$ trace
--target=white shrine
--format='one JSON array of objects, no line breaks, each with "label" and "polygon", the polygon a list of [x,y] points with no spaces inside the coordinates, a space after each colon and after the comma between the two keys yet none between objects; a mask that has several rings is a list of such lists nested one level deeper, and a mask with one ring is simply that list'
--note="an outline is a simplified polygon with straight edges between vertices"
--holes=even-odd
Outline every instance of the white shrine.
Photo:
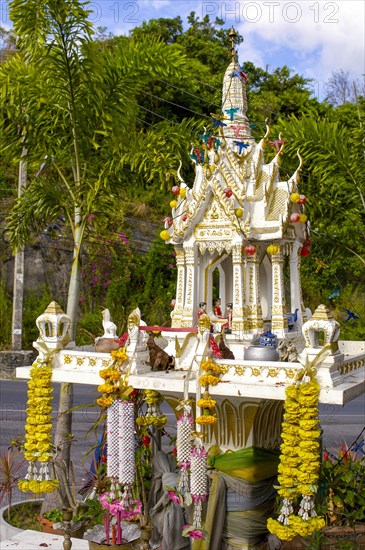
[{"label": "white shrine", "polygon": [[[203,133],[201,149],[192,149],[191,157],[195,167],[195,181],[190,189],[180,176],[179,198],[173,205],[172,218],[166,222],[163,238],[175,247],[178,272],[176,300],[170,329],[162,330],[158,345],[175,358],[175,369],[163,372],[153,372],[149,363],[146,326],[138,309],[129,315],[126,349],[130,373],[129,382],[134,388],[159,390],[174,408],[184,395],[198,401],[201,391],[199,381],[201,362],[212,355],[212,336],[217,341],[220,335],[210,333],[211,322],[215,322],[212,307],[214,283],[213,273],[218,269],[218,291],[224,309],[228,302],[233,304],[231,334],[225,335],[225,342],[234,355],[234,359],[214,358],[224,373],[219,384],[209,389],[217,403],[218,423],[213,427],[203,427],[207,434],[207,443],[218,443],[222,449],[236,449],[253,445],[265,448],[278,447],[285,387],[291,384],[306,358],[313,358],[325,343],[331,344],[331,354],[319,365],[317,378],[321,386],[320,402],[344,404],[365,391],[365,342],[338,342],[339,328],[327,307],[319,306],[309,321],[302,299],[300,279],[300,262],[308,237],[299,186],[301,165],[300,153],[298,168],[288,181],[281,181],[279,167],[284,147],[280,138],[277,153],[268,164],[264,156],[270,128],[258,144],[253,139],[247,113],[245,79],[232,44],[231,59],[223,80],[222,115],[214,115],[215,134]],[[40,335],[34,346],[44,354],[48,350],[53,356],[53,381],[98,385],[103,383],[98,371],[111,361],[109,353],[99,353],[91,349],[78,348],[64,336],[65,315],[54,302],[39,320]],[[283,345],[293,344],[301,354],[298,361],[245,360],[244,355],[254,336],[270,329]],[[198,308],[201,301],[207,302],[207,314],[198,319]],[[16,377],[29,378],[29,367],[19,367]],[[284,283],[284,267],[286,263],[291,281],[286,291]],[[296,311],[295,321],[287,323]],[[324,334],[323,343],[317,335]]]},{"label": "white shrine", "polygon": [[[278,337],[285,337],[288,331],[287,313],[297,311],[297,328],[307,319],[301,295],[300,274],[300,252],[307,238],[305,222],[306,217],[300,210],[300,204],[291,202],[290,195],[296,193],[299,201],[298,187],[302,162],[288,181],[281,181],[279,168],[284,146],[280,139],[277,153],[269,163],[265,163],[265,149],[270,131],[268,127],[266,134],[258,144],[253,139],[247,114],[247,98],[243,74],[233,49],[232,58],[224,76],[222,96],[222,119],[213,119],[217,127],[216,136],[204,134],[202,148],[191,155],[195,166],[195,181],[191,189],[181,180],[180,188],[185,189],[172,212],[172,224],[168,221],[165,226],[169,233],[168,242],[174,244],[178,271],[176,303],[172,316],[172,327],[190,327],[196,324],[199,301],[208,303],[208,315],[212,316],[213,292],[213,271],[219,270],[219,295],[224,306],[228,303],[233,303],[232,328],[240,337],[261,331],[267,324]],[[284,262],[290,265],[290,301],[286,303],[284,287]],[[290,214],[295,214],[296,223],[290,221]]]}]

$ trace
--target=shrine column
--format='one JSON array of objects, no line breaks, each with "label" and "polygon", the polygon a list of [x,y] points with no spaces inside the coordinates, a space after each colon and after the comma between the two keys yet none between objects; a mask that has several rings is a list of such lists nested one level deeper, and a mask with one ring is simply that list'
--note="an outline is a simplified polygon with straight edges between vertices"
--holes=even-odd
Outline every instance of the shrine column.
[{"label": "shrine column", "polygon": [[185,253],[186,277],[184,305],[181,326],[184,327],[192,327],[196,322],[196,318],[198,306],[197,299],[197,247],[193,245],[184,247]]},{"label": "shrine column", "polygon": [[176,300],[174,309],[171,314],[172,321],[171,325],[173,328],[181,326],[182,317],[184,305],[185,285],[185,253],[183,248],[176,248],[175,251],[176,255],[177,275],[177,281]]},{"label": "shrine column", "polygon": [[252,255],[246,255],[246,266],[245,289],[246,303],[245,307],[246,311],[246,318],[245,327],[249,333],[257,333],[257,331],[263,329],[264,325],[262,317],[261,299],[259,277],[259,267],[258,248],[256,245],[256,252]]},{"label": "shrine column", "polygon": [[298,310],[298,323],[301,327],[307,319],[305,307],[303,302],[302,293],[300,271],[300,266],[301,258],[299,251],[302,245],[298,241],[294,241],[289,257],[290,273],[290,288],[291,310],[294,313],[297,308]]},{"label": "shrine column", "polygon": [[281,338],[285,337],[285,334],[288,329],[288,324],[286,314],[286,312],[284,282],[284,272],[283,268],[284,264],[284,257],[280,249],[277,254],[272,254],[271,258],[272,266],[272,297],[271,320],[271,329],[274,334]]},{"label": "shrine column", "polygon": [[244,306],[243,283],[243,248],[241,243],[237,243],[233,245],[232,252],[233,278],[233,295],[232,300],[233,304],[232,321],[232,330],[243,334],[244,326]]}]

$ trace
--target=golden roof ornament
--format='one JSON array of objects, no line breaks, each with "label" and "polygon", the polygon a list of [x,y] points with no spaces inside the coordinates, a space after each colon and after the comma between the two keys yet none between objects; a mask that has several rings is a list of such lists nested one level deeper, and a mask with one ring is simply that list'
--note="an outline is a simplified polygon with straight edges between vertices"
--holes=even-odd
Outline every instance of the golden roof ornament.
[{"label": "golden roof ornament", "polygon": [[232,26],[228,33],[229,40],[231,44],[230,46],[229,55],[232,60],[236,59],[235,43],[237,36],[237,34],[233,26]]},{"label": "golden roof ornament", "polygon": [[323,304],[322,304],[317,307],[311,319],[326,320],[333,320],[334,318],[329,308]]}]

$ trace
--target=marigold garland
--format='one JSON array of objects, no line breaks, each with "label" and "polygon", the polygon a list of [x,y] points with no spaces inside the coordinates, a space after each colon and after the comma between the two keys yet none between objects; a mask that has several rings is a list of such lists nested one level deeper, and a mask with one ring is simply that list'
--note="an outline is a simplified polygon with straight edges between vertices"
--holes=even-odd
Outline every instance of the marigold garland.
[{"label": "marigold garland", "polygon": [[[280,486],[277,491],[283,499],[278,520],[268,519],[268,530],[283,540],[290,541],[297,535],[304,536],[310,535],[314,531],[322,528],[325,524],[324,519],[316,516],[314,505],[314,497],[316,493],[320,465],[319,458],[319,444],[317,440],[321,433],[318,427],[318,399],[320,387],[316,380],[307,376],[286,389],[286,394],[284,420],[282,427],[282,440],[280,462],[278,469],[278,479]],[[298,515],[294,515],[293,500],[301,496]]]},{"label": "marigold garland", "polygon": [[200,386],[205,387],[205,391],[203,397],[198,400],[197,404],[202,410],[202,415],[196,418],[196,423],[202,425],[216,424],[217,420],[217,416],[213,412],[215,408],[216,402],[209,394],[209,386],[216,386],[220,381],[219,376],[222,372],[221,367],[211,360],[201,362],[201,370],[205,372],[199,379]]},{"label": "marigold garland", "polygon": [[96,402],[101,408],[109,408],[116,399],[126,399],[133,390],[133,388],[128,385],[128,373],[123,372],[124,364],[128,358],[124,347],[117,350],[111,351],[112,364],[106,368],[100,370],[99,375],[105,382],[98,386],[98,391],[103,395],[97,399]]},{"label": "marigold garland", "polygon": [[51,480],[49,470],[48,464],[53,455],[52,450],[52,418],[51,414],[52,410],[52,394],[53,390],[51,386],[52,370],[47,363],[40,363],[34,362],[30,371],[30,379],[28,383],[28,408],[26,409],[27,417],[25,427],[26,436],[25,434],[24,457],[29,463],[27,473],[24,480],[19,480],[18,485],[19,489],[24,492],[30,491],[38,494],[44,492],[53,492],[58,486],[58,480]]}]

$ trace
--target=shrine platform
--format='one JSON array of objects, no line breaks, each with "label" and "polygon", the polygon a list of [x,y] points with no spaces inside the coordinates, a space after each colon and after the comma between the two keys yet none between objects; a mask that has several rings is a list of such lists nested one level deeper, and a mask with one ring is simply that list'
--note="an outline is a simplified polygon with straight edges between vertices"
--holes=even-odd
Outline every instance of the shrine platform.
[{"label": "shrine platform", "polygon": [[[215,362],[223,367],[224,373],[219,384],[210,388],[210,393],[217,397],[228,397],[273,400],[285,400],[285,387],[292,383],[297,373],[302,367],[299,362],[224,360],[215,358]],[[337,364],[323,362],[318,370],[317,377],[321,386],[319,399],[320,403],[344,405],[365,392],[365,353],[361,342],[340,342],[340,348],[347,352]],[[106,367],[110,361],[110,354],[74,349],[64,349],[57,354],[54,361],[52,378],[54,382],[67,382],[97,386],[103,382],[99,375],[99,370]],[[190,396],[199,396],[201,390],[198,380],[198,370],[194,370],[194,365],[189,369],[181,369],[153,372],[143,363],[140,373],[137,364],[134,373],[129,376],[129,383],[136,389],[153,389],[176,398],[181,398],[186,385]],[[17,378],[30,379],[30,367],[17,367],[16,372]],[[355,353],[349,356],[351,346]]]}]

